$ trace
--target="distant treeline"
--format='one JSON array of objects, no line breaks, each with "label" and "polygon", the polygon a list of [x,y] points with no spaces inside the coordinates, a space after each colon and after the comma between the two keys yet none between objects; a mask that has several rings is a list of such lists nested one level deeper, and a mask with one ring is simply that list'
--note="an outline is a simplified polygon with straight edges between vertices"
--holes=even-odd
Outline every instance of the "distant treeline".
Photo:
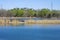
[{"label": "distant treeline", "polygon": [[14,8],[12,9],[7,10],[3,9],[0,9],[0,17],[42,17],[47,18],[56,17],[60,17],[60,10],[56,10],[44,9],[46,8],[42,9],[37,9],[37,10],[29,8]]}]

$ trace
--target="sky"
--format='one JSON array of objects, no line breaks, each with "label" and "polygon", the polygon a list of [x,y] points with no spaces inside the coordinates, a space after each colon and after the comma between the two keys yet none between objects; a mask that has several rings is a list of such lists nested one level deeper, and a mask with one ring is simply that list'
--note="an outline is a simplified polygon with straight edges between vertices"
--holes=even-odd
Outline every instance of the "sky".
[{"label": "sky", "polygon": [[24,7],[28,8],[39,9],[46,8],[51,9],[51,1],[54,3],[52,3],[53,5],[53,9],[60,10],[60,0],[4,0],[0,0],[0,8],[6,9],[19,8],[24,8]]}]

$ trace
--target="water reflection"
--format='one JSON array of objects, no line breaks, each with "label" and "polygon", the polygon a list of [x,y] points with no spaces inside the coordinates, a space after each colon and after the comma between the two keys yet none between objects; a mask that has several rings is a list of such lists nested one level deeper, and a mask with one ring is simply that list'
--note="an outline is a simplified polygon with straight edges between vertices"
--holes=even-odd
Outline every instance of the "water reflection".
[{"label": "water reflection", "polygon": [[9,24],[0,24],[0,26],[13,26],[24,25],[22,24],[15,24],[11,23]]},{"label": "water reflection", "polygon": [[60,28],[60,24],[27,24],[21,23],[23,24],[0,24],[0,27],[17,27],[28,28],[48,28],[46,29],[51,28]]}]

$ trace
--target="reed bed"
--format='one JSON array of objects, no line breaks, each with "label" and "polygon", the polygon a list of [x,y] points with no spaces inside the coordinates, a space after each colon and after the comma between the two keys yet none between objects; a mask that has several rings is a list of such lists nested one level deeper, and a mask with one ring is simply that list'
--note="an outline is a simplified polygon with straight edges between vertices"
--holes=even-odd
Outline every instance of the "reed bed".
[{"label": "reed bed", "polygon": [[14,25],[23,23],[28,24],[60,24],[60,20],[26,20],[23,22],[22,22],[18,20],[11,20],[13,21],[7,20],[2,20],[1,18],[0,23],[1,24],[10,24],[10,23],[14,24]]},{"label": "reed bed", "polygon": [[25,20],[25,23],[28,24],[60,24],[60,20]]}]

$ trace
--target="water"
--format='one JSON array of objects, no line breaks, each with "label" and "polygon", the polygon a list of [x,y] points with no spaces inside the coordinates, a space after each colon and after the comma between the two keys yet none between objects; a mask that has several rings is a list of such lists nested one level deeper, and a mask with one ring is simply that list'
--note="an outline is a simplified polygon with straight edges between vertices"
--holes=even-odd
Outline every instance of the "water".
[{"label": "water", "polygon": [[14,26],[12,25],[6,25],[8,26],[4,25],[6,26],[0,26],[0,40],[60,40],[60,25],[58,24],[22,24]]}]

